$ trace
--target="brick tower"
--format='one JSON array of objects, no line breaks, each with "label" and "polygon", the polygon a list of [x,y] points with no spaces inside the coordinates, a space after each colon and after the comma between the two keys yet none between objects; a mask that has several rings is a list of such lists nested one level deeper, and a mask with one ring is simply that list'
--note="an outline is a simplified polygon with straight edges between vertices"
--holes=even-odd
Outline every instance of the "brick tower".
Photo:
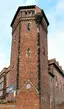
[{"label": "brick tower", "polygon": [[16,90],[17,94],[17,98],[20,97],[17,100],[21,108],[22,109],[49,109],[49,94],[48,87],[49,89],[48,80],[48,58],[47,41],[47,28],[49,24],[49,23],[43,10],[42,10],[38,7],[34,5],[30,6],[25,6],[19,7],[13,19],[11,24],[12,30],[12,45],[11,54],[10,71],[10,84],[13,85],[14,85],[14,90]]}]

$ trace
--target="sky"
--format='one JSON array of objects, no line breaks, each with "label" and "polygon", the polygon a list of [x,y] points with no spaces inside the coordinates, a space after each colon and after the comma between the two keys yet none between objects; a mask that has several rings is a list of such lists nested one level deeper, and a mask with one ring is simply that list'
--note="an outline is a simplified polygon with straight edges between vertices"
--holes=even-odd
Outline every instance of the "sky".
[{"label": "sky", "polygon": [[64,44],[64,0],[12,0],[14,1],[10,0],[3,0],[1,1],[0,2],[0,72],[4,67],[8,67],[10,64],[11,49],[12,33],[11,35],[12,29],[10,26],[11,23],[16,11],[17,10],[19,6],[26,5],[36,5],[40,7],[42,9],[43,9],[47,17],[50,24],[48,28],[48,59],[56,58],[57,61],[59,61],[60,67],[61,65],[64,70],[64,48],[63,50]]}]

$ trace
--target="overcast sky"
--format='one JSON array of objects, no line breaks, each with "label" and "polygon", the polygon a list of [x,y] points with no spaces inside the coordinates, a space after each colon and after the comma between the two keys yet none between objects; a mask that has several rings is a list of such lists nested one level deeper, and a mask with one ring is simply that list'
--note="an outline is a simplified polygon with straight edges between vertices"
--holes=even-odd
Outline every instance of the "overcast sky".
[{"label": "overcast sky", "polygon": [[48,30],[48,57],[49,59],[54,58],[56,58],[57,62],[58,60],[60,64],[63,68],[64,70],[64,47],[63,49],[64,45],[64,0],[12,0],[14,1],[10,0],[2,0],[0,3],[0,72],[4,67],[8,67],[10,65],[10,61],[11,45],[11,41],[12,37],[11,33],[11,29],[10,25],[14,15],[18,7],[19,6],[26,5],[30,5],[35,4],[44,10],[45,13],[48,19],[50,24]]}]

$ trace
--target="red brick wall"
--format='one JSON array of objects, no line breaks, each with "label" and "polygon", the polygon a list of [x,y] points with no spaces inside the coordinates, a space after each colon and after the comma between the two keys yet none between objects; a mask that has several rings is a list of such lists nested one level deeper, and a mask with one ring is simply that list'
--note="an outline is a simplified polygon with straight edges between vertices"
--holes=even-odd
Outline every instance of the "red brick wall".
[{"label": "red brick wall", "polygon": [[40,26],[40,66],[41,80],[41,108],[49,109],[49,86],[48,73],[48,51],[47,38],[47,34],[44,28],[43,27],[45,26],[41,25]]},{"label": "red brick wall", "polygon": [[[18,52],[18,46],[19,34],[21,38],[20,39],[20,50],[19,59],[20,57],[19,66],[19,88],[20,88],[24,85],[26,81],[30,80],[33,84],[35,87],[36,88],[38,88],[38,69],[37,64],[38,66],[37,60],[38,62],[38,57],[37,50],[38,52],[37,45],[37,28],[34,17],[33,20],[32,20],[28,18],[27,22],[26,19],[25,19],[20,22],[21,26],[21,30],[19,31],[19,24],[17,25],[14,23],[12,31],[14,30],[14,25],[18,26],[16,28],[16,29],[13,34],[12,37],[12,46],[11,51],[12,49],[11,53],[11,57],[10,70],[10,77],[9,81],[12,85],[13,83],[16,89],[17,70],[17,66]],[[27,49],[30,48],[30,56],[27,56]],[[27,30],[27,26],[29,22],[30,24],[30,31]],[[12,97],[10,93],[9,98],[9,99],[13,99],[13,95]],[[17,18],[19,17],[15,18],[18,20]],[[24,15],[23,13],[22,15]],[[16,20],[14,21],[16,22]],[[18,33],[20,32],[20,34]],[[24,95],[23,97],[25,97]],[[35,103],[35,100],[34,101]]]},{"label": "red brick wall", "polygon": [[[22,90],[17,97],[17,102],[18,104],[16,105],[21,105],[19,108],[21,109],[20,107],[22,107],[23,103],[21,103],[23,102],[27,102],[24,100],[27,99],[27,95],[29,96],[28,99],[29,99],[28,102],[32,101],[33,103],[33,108],[34,109],[37,108],[39,108],[39,106],[40,105],[41,108],[44,108],[49,109],[49,104],[48,100],[49,102],[48,86],[48,59],[47,52],[48,54],[47,47],[47,34],[44,29],[43,26],[40,25],[40,57],[39,57],[38,52],[38,45],[37,47],[38,42],[37,31],[37,26],[35,21],[35,17],[32,17],[32,18],[28,16],[28,18],[24,18],[24,12],[22,12],[23,14],[21,14],[21,11],[20,12],[17,16],[13,25],[12,31],[14,31],[12,37],[12,47],[11,56],[10,73],[10,82],[12,85],[13,83],[16,89],[17,70],[18,58],[19,55],[19,88],[22,89],[22,88],[27,81],[30,80],[32,83],[34,87],[33,86],[33,91],[32,90],[29,94],[29,92],[26,92],[26,88],[24,92]],[[33,92],[34,90],[35,92],[37,88],[38,90],[38,80],[39,82],[38,73],[38,66],[40,63],[40,80],[41,78],[40,82],[41,88],[40,92],[41,96],[39,97],[38,95],[36,98],[36,94],[38,94]],[[19,34],[20,36],[20,50],[19,52],[21,53],[18,53],[18,48]],[[27,30],[27,24],[30,23],[30,30],[31,31]],[[30,48],[30,56],[27,55],[27,49]],[[21,15],[20,14],[22,15],[23,18],[21,18],[21,22],[18,22],[19,21],[19,17],[17,17]],[[29,107],[31,108],[29,109],[32,109],[30,102],[28,107],[22,108],[27,109]],[[40,9],[39,8],[35,8],[38,10],[35,12],[40,12]],[[40,59],[40,62],[38,62],[38,56]],[[22,27],[20,28],[19,29],[19,24]],[[35,103],[34,105],[35,102],[37,106],[35,107]],[[22,102],[20,100],[21,98],[22,100]],[[13,98],[12,96],[9,97]],[[38,100],[39,102],[39,103],[38,105]],[[18,25],[16,24],[18,23]],[[16,29],[14,28],[16,27]],[[15,32],[14,30],[15,29]]]},{"label": "red brick wall", "polygon": [[57,105],[56,109],[64,109],[64,102],[63,104]]},{"label": "red brick wall", "polygon": [[[29,78],[31,80],[36,87],[38,87],[37,84],[38,83],[37,70],[38,70],[37,65],[38,64],[37,61],[37,54],[38,56],[37,51],[37,37],[36,26],[35,21],[27,21],[23,21],[21,25],[21,43],[20,47],[21,45],[20,56],[20,77],[19,75],[20,79],[20,83],[19,81],[20,85],[20,88]],[[27,30],[27,26],[28,22],[32,23],[31,24],[31,30],[29,31]],[[27,49],[30,48],[30,56],[27,56]]]},{"label": "red brick wall", "polygon": [[[27,108],[32,109],[39,109],[39,95],[38,91],[34,85],[33,85],[31,81],[27,81],[22,87],[19,92],[19,93],[16,97],[16,105],[17,109],[29,109]],[[30,84],[30,88],[28,90],[27,85],[28,84]]]},{"label": "red brick wall", "polygon": [[57,87],[55,88],[56,96],[56,100],[57,98],[56,102],[62,104],[60,103],[64,102],[64,78],[62,74],[56,69],[55,68],[54,72],[57,79]]},{"label": "red brick wall", "polygon": [[[50,96],[52,94],[52,101],[53,103],[55,102],[55,107],[56,107],[56,109],[63,109],[64,108],[64,105],[63,102],[64,102],[64,85],[63,85],[64,84],[64,78],[63,75],[61,74],[62,73],[61,70],[59,70],[59,65],[56,67],[55,64],[52,63],[52,64],[50,64],[51,72],[52,74],[56,75],[53,77],[50,75],[50,78],[52,79],[50,80]],[[52,106],[52,103],[51,106]],[[51,80],[53,80],[51,81]],[[61,82],[61,84],[60,83]],[[54,104],[53,105],[54,105]]]},{"label": "red brick wall", "polygon": [[0,104],[0,109],[16,109],[16,104],[14,103],[8,103],[4,104]]},{"label": "red brick wall", "polygon": [[18,37],[19,33],[19,25],[18,25],[12,37],[12,46],[11,53],[11,57],[10,70],[10,75],[11,75],[9,79],[10,83],[15,85],[16,87],[16,83],[17,69],[17,63],[18,49],[18,39],[19,35]]}]

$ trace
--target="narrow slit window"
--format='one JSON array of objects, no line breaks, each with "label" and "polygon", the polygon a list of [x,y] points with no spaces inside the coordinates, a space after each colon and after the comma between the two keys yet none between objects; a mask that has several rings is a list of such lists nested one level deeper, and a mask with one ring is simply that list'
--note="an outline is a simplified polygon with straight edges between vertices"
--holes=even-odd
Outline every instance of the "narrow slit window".
[{"label": "narrow slit window", "polygon": [[28,23],[27,26],[27,30],[30,31],[30,23]]},{"label": "narrow slit window", "polygon": [[30,48],[28,48],[27,51],[27,55],[30,56]]}]

